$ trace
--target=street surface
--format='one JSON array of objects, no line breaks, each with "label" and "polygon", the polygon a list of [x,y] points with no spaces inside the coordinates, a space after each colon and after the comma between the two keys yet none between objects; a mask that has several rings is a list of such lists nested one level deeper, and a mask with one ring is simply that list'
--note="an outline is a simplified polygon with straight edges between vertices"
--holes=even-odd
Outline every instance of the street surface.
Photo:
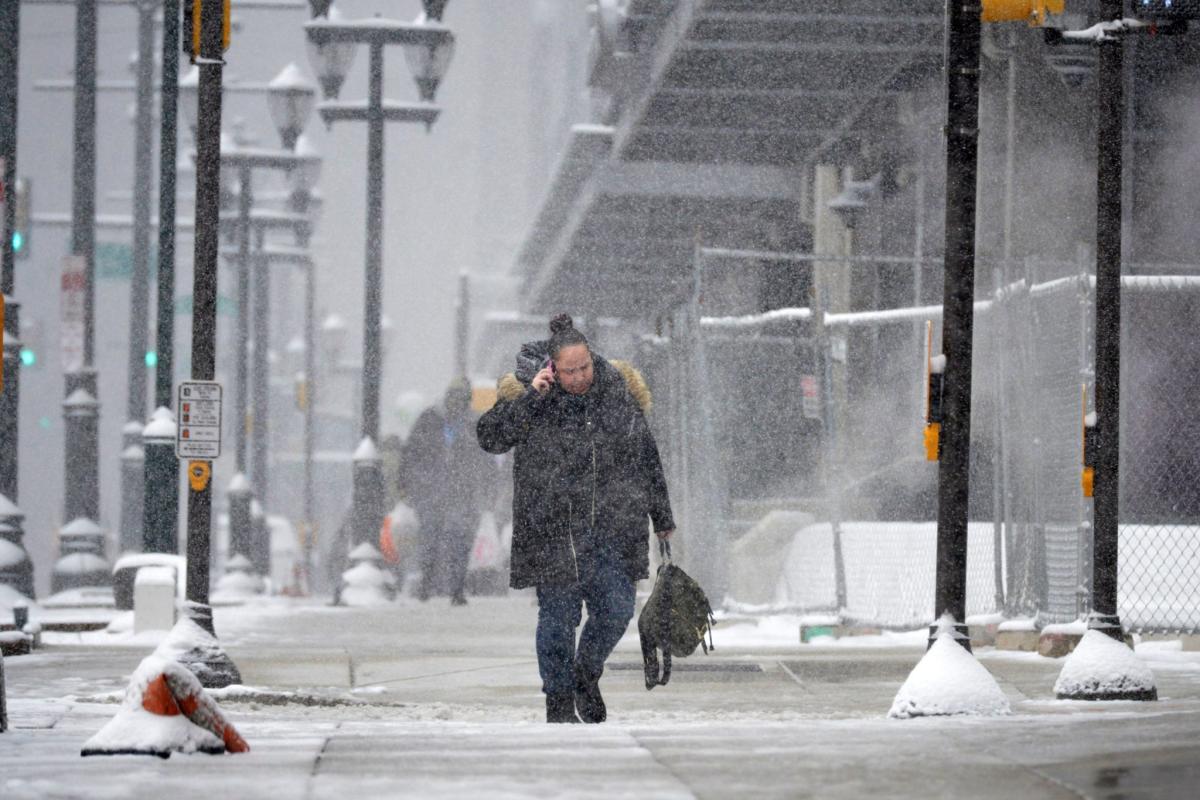
[{"label": "street surface", "polygon": [[464,608],[450,608],[444,598],[365,609],[330,608],[318,600],[267,599],[216,611],[217,630],[246,684],[214,693],[253,750],[244,756],[78,757],[80,746],[114,714],[128,675],[154,647],[158,635],[47,634],[48,645],[34,655],[6,659],[11,731],[0,736],[0,798],[172,798],[571,797],[575,798],[884,797],[1076,798],[1194,797],[1200,778],[1200,653],[1182,652],[1176,643],[1147,643],[1138,650],[1156,672],[1160,702],[1092,704],[1054,701],[1052,689],[1061,661],[982,648],[980,658],[1008,695],[1015,713],[1004,718],[893,720],[884,718],[897,690],[922,653],[919,634],[802,646],[787,618],[723,622],[715,628],[716,652],[678,660],[670,685],[645,691],[635,633],[623,639],[602,682],[611,721],[601,726],[547,726],[531,642],[536,610],[529,594],[474,599]]}]

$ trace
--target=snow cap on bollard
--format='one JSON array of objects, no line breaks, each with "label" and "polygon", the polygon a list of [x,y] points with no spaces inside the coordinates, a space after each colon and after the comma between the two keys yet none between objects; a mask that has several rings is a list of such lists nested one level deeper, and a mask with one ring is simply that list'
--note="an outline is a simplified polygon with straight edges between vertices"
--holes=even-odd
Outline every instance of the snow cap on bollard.
[{"label": "snow cap on bollard", "polygon": [[993,676],[980,664],[976,658],[955,640],[955,619],[948,613],[940,617],[935,641],[915,667],[898,692],[888,715],[892,719],[905,719],[924,716],[941,716],[964,715],[992,716],[1010,714],[1009,702]]},{"label": "snow cap on bollard", "polygon": [[239,472],[232,477],[227,489],[227,494],[245,495],[251,493],[251,485],[246,477],[243,473]]},{"label": "snow cap on bollard", "polygon": [[396,592],[396,580],[394,575],[380,568],[383,558],[382,554],[369,542],[362,542],[353,549],[348,556],[353,566],[342,574],[343,587],[340,598],[341,605],[362,607],[389,603],[394,599]]},{"label": "snow cap on bollard", "polygon": [[173,444],[176,438],[177,430],[174,414],[168,408],[160,406],[152,414],[150,420],[140,431],[143,440],[156,444]]},{"label": "snow cap on bollard", "polygon": [[1125,643],[1096,628],[1088,629],[1073,651],[1067,656],[1054,688],[1057,699],[1096,700],[1131,700],[1148,701],[1157,700],[1157,692],[1152,671]]},{"label": "snow cap on bollard", "polygon": [[360,463],[380,461],[380,458],[375,443],[370,437],[364,437],[360,442],[352,456],[352,460],[356,465]]}]

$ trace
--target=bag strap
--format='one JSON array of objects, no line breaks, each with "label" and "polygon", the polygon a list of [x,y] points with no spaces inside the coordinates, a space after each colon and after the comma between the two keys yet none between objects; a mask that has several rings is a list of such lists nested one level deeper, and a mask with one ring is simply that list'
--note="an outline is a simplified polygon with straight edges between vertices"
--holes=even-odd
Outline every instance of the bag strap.
[{"label": "bag strap", "polygon": [[659,580],[662,584],[659,611],[659,645],[663,652],[663,676],[660,683],[666,684],[670,677],[672,661],[672,655],[670,649],[671,635],[671,620],[673,609],[672,583],[670,577],[670,551],[669,542],[660,539],[661,550],[665,559],[665,566],[659,574]]},{"label": "bag strap", "polygon": [[664,563],[672,563],[671,549],[669,540],[664,539],[660,539],[659,542],[660,555],[662,558]]}]

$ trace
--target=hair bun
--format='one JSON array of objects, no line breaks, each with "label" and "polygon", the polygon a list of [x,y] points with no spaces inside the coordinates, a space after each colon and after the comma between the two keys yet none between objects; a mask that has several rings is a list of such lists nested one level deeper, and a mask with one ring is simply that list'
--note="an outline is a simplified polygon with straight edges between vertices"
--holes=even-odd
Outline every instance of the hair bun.
[{"label": "hair bun", "polygon": [[549,327],[552,335],[574,328],[573,321],[569,315],[564,313],[556,316],[550,320]]}]

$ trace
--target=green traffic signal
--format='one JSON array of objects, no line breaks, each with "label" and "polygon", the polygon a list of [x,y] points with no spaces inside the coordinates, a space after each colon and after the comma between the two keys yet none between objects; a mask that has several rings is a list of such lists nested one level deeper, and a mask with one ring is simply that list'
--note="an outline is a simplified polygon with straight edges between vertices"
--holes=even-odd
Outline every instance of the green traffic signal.
[{"label": "green traffic signal", "polygon": [[14,254],[18,253],[22,250],[24,243],[24,237],[20,231],[14,231],[12,235],[12,249]]},{"label": "green traffic signal", "polygon": [[156,351],[152,350],[146,352],[145,357],[145,365],[149,368],[153,368],[157,366],[158,360]]},{"label": "green traffic signal", "polygon": [[20,351],[20,357],[22,365],[28,367],[34,366],[36,364],[37,358],[34,351],[26,347],[22,347]]}]

